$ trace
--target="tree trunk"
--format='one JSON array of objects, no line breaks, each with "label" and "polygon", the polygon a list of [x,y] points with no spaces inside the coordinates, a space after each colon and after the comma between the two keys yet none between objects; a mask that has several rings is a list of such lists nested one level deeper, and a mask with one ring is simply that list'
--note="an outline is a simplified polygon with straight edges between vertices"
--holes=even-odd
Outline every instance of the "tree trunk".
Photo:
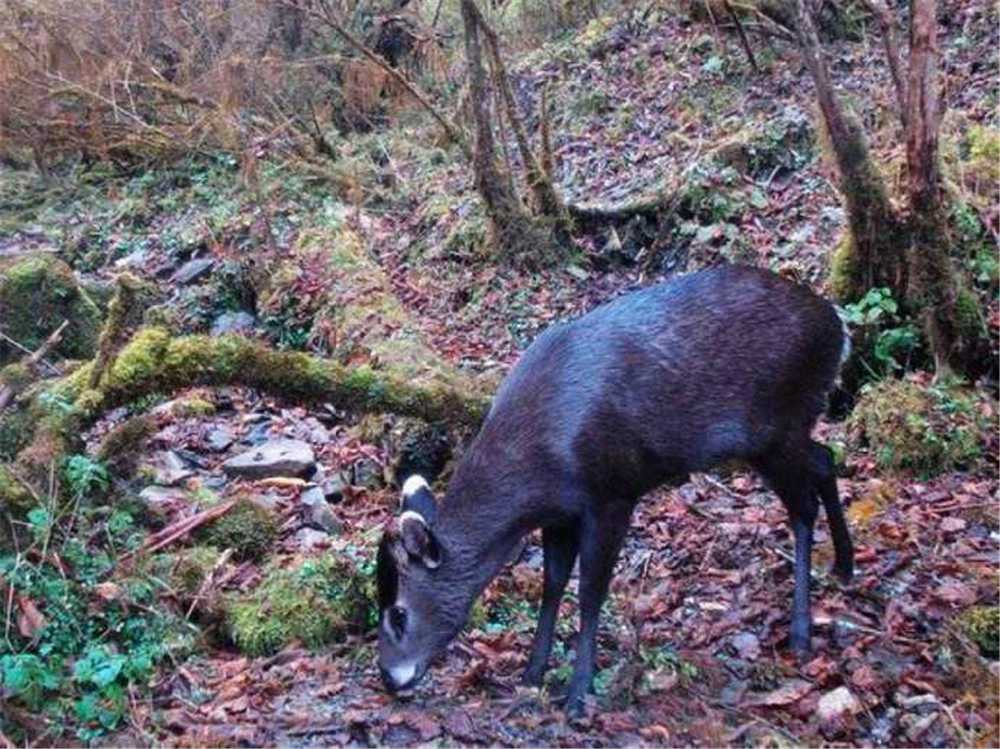
[{"label": "tree trunk", "polygon": [[528,185],[532,192],[537,213],[556,220],[561,229],[568,232],[568,215],[550,177],[534,154],[521,116],[517,106],[507,70],[502,58],[498,36],[483,16],[474,0],[468,0],[468,6],[477,23],[487,39],[489,57],[495,83],[500,93],[508,119],[514,132],[517,145],[525,169]]},{"label": "tree trunk", "polygon": [[807,0],[796,0],[796,27],[799,44],[815,85],[819,104],[838,170],[839,187],[844,199],[848,223],[849,240],[835,258],[830,290],[839,301],[854,301],[874,286],[887,286],[901,299],[906,289],[905,245],[903,228],[892,209],[885,184],[870,155],[864,131],[855,117],[844,109],[835,91],[823,58],[816,29]]},{"label": "tree trunk", "polygon": [[498,164],[493,135],[487,75],[483,60],[477,9],[471,0],[461,0],[470,91],[470,104],[475,125],[475,140],[472,160],[476,187],[484,202],[496,243],[504,252],[517,254],[528,248],[530,231],[529,220],[518,198],[512,191]]},{"label": "tree trunk", "polygon": [[947,212],[941,185],[938,150],[940,107],[937,83],[937,29],[935,0],[914,0],[911,6],[909,78],[907,88],[906,139],[908,170],[908,194],[911,212],[910,283],[909,296],[914,309],[924,309],[924,321],[939,377],[950,372],[962,347],[961,334],[956,319],[956,288],[951,264]]}]

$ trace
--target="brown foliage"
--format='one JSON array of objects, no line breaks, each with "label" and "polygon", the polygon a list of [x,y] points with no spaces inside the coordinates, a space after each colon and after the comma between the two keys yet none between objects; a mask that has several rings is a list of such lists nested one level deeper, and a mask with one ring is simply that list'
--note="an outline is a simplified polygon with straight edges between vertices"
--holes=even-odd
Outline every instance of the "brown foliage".
[{"label": "brown foliage", "polygon": [[302,19],[277,0],[245,0],[237,4],[220,0],[13,0],[0,6],[0,136],[3,157],[18,161],[30,156],[40,167],[77,152],[91,158],[163,157],[186,153],[204,147],[241,148],[251,137],[280,131],[285,140],[297,134],[295,113],[329,81],[315,56],[302,60],[306,47]]}]

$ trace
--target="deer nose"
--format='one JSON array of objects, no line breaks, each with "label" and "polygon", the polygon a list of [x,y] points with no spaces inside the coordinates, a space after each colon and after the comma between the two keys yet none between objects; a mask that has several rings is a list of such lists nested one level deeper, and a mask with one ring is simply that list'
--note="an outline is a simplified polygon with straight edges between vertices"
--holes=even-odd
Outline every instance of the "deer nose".
[{"label": "deer nose", "polygon": [[405,664],[390,668],[380,667],[380,671],[383,682],[389,692],[394,693],[405,689],[410,686],[416,681],[417,671],[415,664]]}]

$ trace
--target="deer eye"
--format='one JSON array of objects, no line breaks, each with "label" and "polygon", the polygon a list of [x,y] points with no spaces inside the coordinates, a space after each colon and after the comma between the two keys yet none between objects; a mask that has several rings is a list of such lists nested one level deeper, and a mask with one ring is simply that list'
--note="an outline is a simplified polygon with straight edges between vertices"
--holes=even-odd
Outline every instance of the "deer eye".
[{"label": "deer eye", "polygon": [[407,613],[405,608],[401,606],[395,605],[389,609],[389,624],[394,633],[398,637],[402,637],[405,631],[407,620]]}]

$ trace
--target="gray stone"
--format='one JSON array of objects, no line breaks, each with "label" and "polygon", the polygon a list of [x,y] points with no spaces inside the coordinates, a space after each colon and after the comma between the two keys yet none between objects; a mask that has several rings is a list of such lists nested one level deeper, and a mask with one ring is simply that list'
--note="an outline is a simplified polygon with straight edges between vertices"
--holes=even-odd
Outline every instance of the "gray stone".
[{"label": "gray stone", "polygon": [[189,284],[207,274],[214,264],[213,258],[197,258],[188,261],[177,270],[173,275],[171,280],[180,284]]},{"label": "gray stone", "polygon": [[211,450],[217,452],[222,452],[229,448],[235,440],[233,433],[228,428],[222,427],[214,427],[209,430],[205,436],[205,444]]},{"label": "gray stone", "polygon": [[159,486],[147,486],[139,492],[138,497],[141,503],[153,514],[164,519],[173,507],[187,502],[187,494],[182,490],[175,488]]},{"label": "gray stone", "polygon": [[244,311],[237,312],[227,312],[216,317],[211,326],[210,333],[214,336],[219,336],[227,334],[242,333],[250,332],[254,327],[257,319],[251,314]]},{"label": "gray stone", "polygon": [[293,543],[299,550],[307,552],[322,548],[328,547],[331,542],[331,537],[326,532],[312,528],[306,527],[296,532],[292,539]]},{"label": "gray stone", "polygon": [[333,502],[338,502],[342,500],[344,492],[351,484],[348,478],[343,472],[339,472],[323,477],[319,482],[323,492],[328,501]]},{"label": "gray stone", "polygon": [[242,443],[256,446],[267,442],[270,438],[269,434],[270,430],[270,420],[254,422],[241,440]]},{"label": "gray stone", "polygon": [[742,632],[732,637],[732,644],[739,654],[740,658],[746,661],[754,661],[761,655],[761,648],[759,640],[752,632]]},{"label": "gray stone", "polygon": [[303,441],[278,439],[267,442],[232,458],[221,465],[223,469],[229,476],[237,476],[253,479],[260,479],[272,477],[300,477],[310,475],[315,468],[315,457],[309,444]]},{"label": "gray stone", "polygon": [[269,512],[277,512],[283,500],[283,496],[276,492],[269,491],[249,496],[248,501]]},{"label": "gray stone", "polygon": [[862,710],[861,704],[846,686],[842,686],[823,695],[817,705],[817,715],[821,722],[828,723],[846,716],[853,716]]},{"label": "gray stone", "polygon": [[174,486],[195,474],[176,452],[167,450],[155,453],[153,457],[155,462],[153,466],[156,483],[163,486]]},{"label": "gray stone", "polygon": [[352,484],[361,487],[368,489],[374,489],[380,487],[383,483],[383,478],[381,466],[376,461],[366,458],[362,458],[352,465],[353,479]]},{"label": "gray stone", "polygon": [[327,502],[324,492],[320,487],[310,487],[300,494],[300,501],[304,508],[305,520],[312,526],[332,534],[338,534],[341,529],[340,523]]}]

